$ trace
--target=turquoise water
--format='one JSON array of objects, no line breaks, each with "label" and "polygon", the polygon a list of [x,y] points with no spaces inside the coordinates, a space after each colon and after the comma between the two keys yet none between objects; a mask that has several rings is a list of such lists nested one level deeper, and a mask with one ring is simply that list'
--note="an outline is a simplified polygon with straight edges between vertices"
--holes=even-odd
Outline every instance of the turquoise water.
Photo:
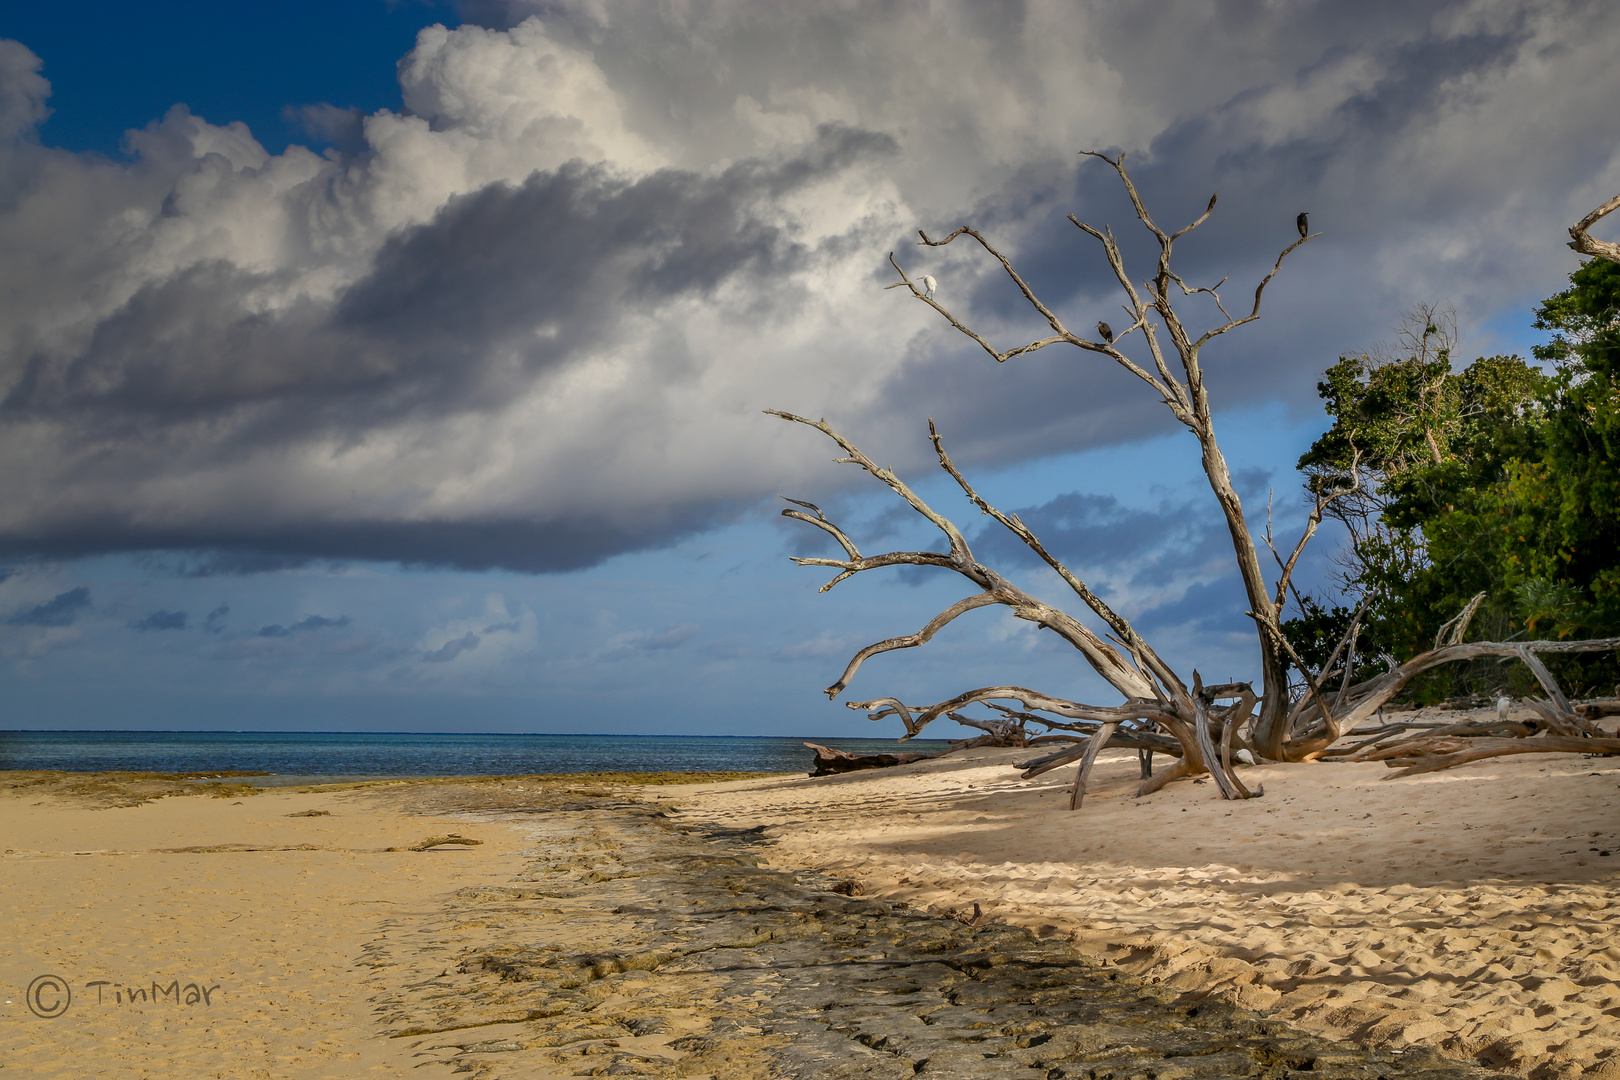
[{"label": "turquoise water", "polygon": [[[199,772],[241,770],[269,773],[248,782],[274,785],[316,779],[618,771],[646,772],[743,771],[808,773],[814,754],[802,746],[803,738],[501,734],[387,733],[69,731],[0,731],[0,769],[55,769],[77,771]],[[892,740],[815,738],[810,741],[855,752],[934,751],[948,747],[945,740],[917,740],[901,745]]]}]

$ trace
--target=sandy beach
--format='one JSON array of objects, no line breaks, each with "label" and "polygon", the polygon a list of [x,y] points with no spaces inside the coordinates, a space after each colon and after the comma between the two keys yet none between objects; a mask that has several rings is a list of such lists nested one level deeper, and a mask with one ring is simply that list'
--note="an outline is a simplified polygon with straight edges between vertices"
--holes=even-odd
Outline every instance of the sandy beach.
[{"label": "sandy beach", "polygon": [[[0,981],[6,996],[0,1040],[0,1075],[68,1077],[306,1077],[396,1075],[357,989],[356,961],[390,915],[454,886],[510,877],[520,839],[503,829],[483,829],[481,846],[398,853],[383,848],[414,844],[435,831],[419,818],[369,805],[363,812],[340,795],[222,790],[227,797],[168,797],[133,805],[142,785],[46,784],[22,786],[12,773],[0,803],[4,851],[0,858]],[[61,1016],[32,1016],[25,999],[31,982],[55,978],[69,987],[38,986],[41,1011],[66,1006]]]},{"label": "sandy beach", "polygon": [[1197,999],[1212,996],[1287,1019],[1307,1031],[1384,1046],[1418,1045],[1525,1077],[1620,1078],[1620,763],[1616,759],[1527,754],[1394,781],[1382,764],[1267,765],[1245,770],[1246,781],[1264,784],[1265,797],[1242,805],[1221,801],[1212,784],[1182,783],[1138,801],[1135,753],[1102,754],[1082,810],[1065,810],[1072,767],[1026,782],[1009,765],[1030,751],[978,749],[937,761],[844,776],[751,782],[662,795],[709,819],[771,828],[773,864],[812,866],[856,880],[867,894],[966,917],[976,903],[984,917],[1066,936],[1090,954]]},{"label": "sandy beach", "polygon": [[[1620,762],[1524,755],[1391,782],[1383,765],[1262,766],[1247,771],[1267,794],[1244,805],[1221,802],[1211,785],[1186,783],[1137,801],[1135,755],[1104,754],[1081,812],[1063,809],[1070,768],[1024,783],[1009,764],[1029,751],[981,750],[898,768],[826,778],[774,777],[659,788],[593,783],[575,793],[586,807],[656,805],[678,826],[748,835],[767,867],[844,878],[844,891],[980,926],[1017,925],[1144,980],[1176,1002],[1227,1001],[1319,1035],[1390,1049],[1430,1047],[1453,1059],[1531,1077],[1620,1078]],[[502,950],[630,932],[579,889],[636,875],[630,818],[586,827],[555,811],[571,787],[534,778],[294,790],[8,774],[1,781],[0,1076],[123,1077],[572,1076],[601,1071],[605,1057],[557,1065],[567,1028],[605,1023],[601,1016],[570,1019],[536,999],[538,983],[511,983]],[[590,1046],[642,1054],[629,1076],[768,1075],[716,1065],[688,1040],[722,1018],[757,1041],[771,1031],[700,971],[679,992],[693,998],[653,1023],[627,1011]],[[674,994],[638,971],[613,975],[574,993],[583,1009]],[[399,1035],[486,1027],[508,1040],[454,1043]],[[453,832],[483,843],[402,851]],[[536,887],[566,878],[575,892]]]}]

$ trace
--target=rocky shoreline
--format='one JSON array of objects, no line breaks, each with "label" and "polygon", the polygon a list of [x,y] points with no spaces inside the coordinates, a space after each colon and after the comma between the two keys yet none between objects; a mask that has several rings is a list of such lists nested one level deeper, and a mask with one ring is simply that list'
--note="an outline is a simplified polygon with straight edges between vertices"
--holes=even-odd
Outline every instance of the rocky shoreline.
[{"label": "rocky shoreline", "polygon": [[415,1066],[436,1065],[486,1078],[545,1076],[882,1078],[923,1076],[1109,1080],[1209,1077],[1456,1078],[1492,1075],[1425,1050],[1375,1051],[1306,1034],[1255,1013],[1210,1000],[1179,1004],[1174,993],[1082,956],[1064,940],[1008,925],[974,925],[835,890],[839,883],[816,873],[789,873],[762,866],[762,830],[726,829],[625,799],[530,793],[521,806],[459,805],[418,788],[410,810],[520,826],[530,839],[524,870],[509,886],[464,889],[450,895],[439,910],[390,919],[365,952],[372,1004],[393,1045]]}]

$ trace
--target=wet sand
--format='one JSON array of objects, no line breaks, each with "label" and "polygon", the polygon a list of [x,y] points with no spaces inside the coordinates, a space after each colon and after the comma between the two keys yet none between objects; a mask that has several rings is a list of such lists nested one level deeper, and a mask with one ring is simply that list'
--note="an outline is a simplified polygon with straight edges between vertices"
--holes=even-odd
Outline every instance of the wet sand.
[{"label": "wet sand", "polygon": [[1529,754],[1396,781],[1382,764],[1269,765],[1245,770],[1246,781],[1263,783],[1267,795],[1246,804],[1222,802],[1212,784],[1182,783],[1139,801],[1135,753],[1103,754],[1082,810],[1064,810],[1070,767],[1026,783],[1008,766],[1031,751],[979,750],[941,760],[846,776],[720,785],[674,796],[694,815],[737,826],[769,825],[772,865],[815,867],[860,881],[868,894],[943,913],[961,913],[978,904],[985,917],[1064,935],[1088,954],[1196,999],[1214,998],[1269,1012],[1315,1033],[1387,1047],[1432,1047],[1460,1060],[1532,1077],[1620,1078],[1620,760]]},{"label": "wet sand", "polygon": [[[831,778],[779,777],[661,788],[529,778],[296,790],[0,773],[0,1077],[709,1076],[828,1075],[834,1057],[865,1077],[928,1060],[915,1033],[987,986],[967,960],[908,990],[880,972],[850,1000],[806,1006],[820,990],[785,973],[807,961],[767,934],[749,963],[710,965],[681,951],[728,919],[810,919],[816,942],[840,941],[839,970],[878,958],[897,966],[922,925],[996,937],[1000,923],[1122,978],[1180,1009],[1238,1006],[1249,1054],[1271,1055],[1272,1021],[1410,1056],[1432,1050],[1530,1077],[1620,1078],[1620,764],[1610,759],[1521,756],[1393,782],[1382,765],[1263,766],[1248,772],[1268,793],[1254,804],[1223,804],[1210,785],[1186,783],[1136,801],[1134,756],[1104,754],[1083,811],[1061,809],[1070,768],[1024,783],[1008,765],[1029,751],[979,751],[896,769]],[[1023,1075],[1041,1061],[1018,1024],[984,1021],[985,1037],[1006,1039],[987,1075]],[[27,986],[42,975],[62,979],[73,995],[62,1015],[41,1018],[28,1008]],[[484,843],[392,852],[453,832]],[[876,994],[901,994],[892,1018],[859,1003]],[[819,1064],[786,1056],[789,1043],[833,1055]],[[47,1013],[64,1000],[45,984],[32,1001]],[[1072,1056],[1120,1051],[1053,1044]],[[1328,1053],[1314,1070],[1355,1066]],[[946,935],[964,957],[984,947]]]}]

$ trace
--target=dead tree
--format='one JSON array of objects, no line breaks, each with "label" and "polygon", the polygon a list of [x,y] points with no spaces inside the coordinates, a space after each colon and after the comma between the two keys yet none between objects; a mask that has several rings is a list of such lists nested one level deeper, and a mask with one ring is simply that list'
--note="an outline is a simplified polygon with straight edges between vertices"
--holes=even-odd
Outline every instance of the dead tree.
[{"label": "dead tree", "polygon": [[[892,471],[879,466],[826,422],[771,409],[770,414],[815,428],[841,447],[840,463],[854,464],[880,481],[945,535],[949,551],[897,551],[868,556],[814,504],[796,500],[782,513],[827,532],[843,549],[844,558],[795,557],[794,563],[838,570],[822,592],[863,571],[898,565],[932,566],[957,573],[976,589],[916,631],[859,649],[826,692],[831,699],[842,693],[868,658],[925,644],[946,625],[970,611],[995,605],[1062,638],[1125,699],[1119,706],[1078,703],[1019,686],[980,687],[929,705],[908,705],[893,697],[845,703],[876,720],[898,716],[909,740],[940,715],[961,719],[960,709],[985,702],[1019,725],[1042,724],[1047,732],[1026,741],[1069,744],[1022,765],[1026,778],[1080,760],[1070,807],[1079,807],[1090,766],[1104,745],[1168,754],[1175,763],[1142,781],[1141,795],[1177,779],[1208,772],[1228,800],[1253,797],[1231,766],[1243,753],[1276,761],[1317,760],[1422,672],[1443,663],[1484,655],[1512,655],[1527,664],[1548,689],[1547,709],[1563,735],[1582,736],[1586,753],[1605,740],[1573,711],[1535,653],[1613,648],[1620,642],[1461,644],[1474,605],[1453,624],[1448,641],[1377,678],[1351,685],[1358,620],[1323,669],[1312,674],[1286,639],[1281,619],[1298,561],[1331,504],[1356,492],[1355,469],[1344,486],[1319,489],[1301,536],[1285,556],[1273,546],[1269,523],[1264,538],[1278,567],[1269,582],[1216,433],[1199,353],[1211,340],[1258,318],[1264,292],[1290,254],[1318,234],[1306,234],[1283,249],[1257,286],[1249,312],[1231,315],[1215,287],[1190,287],[1172,267],[1173,245],[1211,217],[1216,196],[1196,220],[1172,234],[1155,223],[1119,158],[1090,153],[1113,168],[1159,252],[1153,274],[1138,285],[1128,272],[1113,232],[1067,217],[1078,229],[1098,242],[1124,296],[1127,321],[1117,333],[1099,323],[1100,341],[1075,333],[1036,294],[1010,261],[977,231],[965,225],[937,240],[920,231],[921,246],[942,247],[966,235],[993,257],[1051,333],[1001,351],[936,300],[933,289],[889,257],[900,280],[887,288],[905,288],[1000,363],[1053,346],[1067,346],[1108,359],[1151,387],[1173,416],[1198,439],[1204,473],[1224,519],[1256,631],[1261,691],[1244,682],[1206,687],[1195,670],[1190,686],[1126,620],[1053,555],[1021,520],[988,504],[953,463],[932,420],[928,426],[936,458],[972,504],[1026,544],[1108,628],[1106,639],[1066,612],[1031,595],[976,558],[960,528],[930,506]],[[1200,333],[1188,328],[1175,304],[1206,295],[1221,318]],[[1291,698],[1287,674],[1290,663],[1306,674],[1306,691]],[[1136,334],[1147,359],[1140,362],[1123,351]]]},{"label": "dead tree", "polygon": [[1568,246],[1580,253],[1620,263],[1620,244],[1597,240],[1589,236],[1588,230],[1600,220],[1620,207],[1620,195],[1617,195],[1595,209],[1569,229],[1571,240]]}]

